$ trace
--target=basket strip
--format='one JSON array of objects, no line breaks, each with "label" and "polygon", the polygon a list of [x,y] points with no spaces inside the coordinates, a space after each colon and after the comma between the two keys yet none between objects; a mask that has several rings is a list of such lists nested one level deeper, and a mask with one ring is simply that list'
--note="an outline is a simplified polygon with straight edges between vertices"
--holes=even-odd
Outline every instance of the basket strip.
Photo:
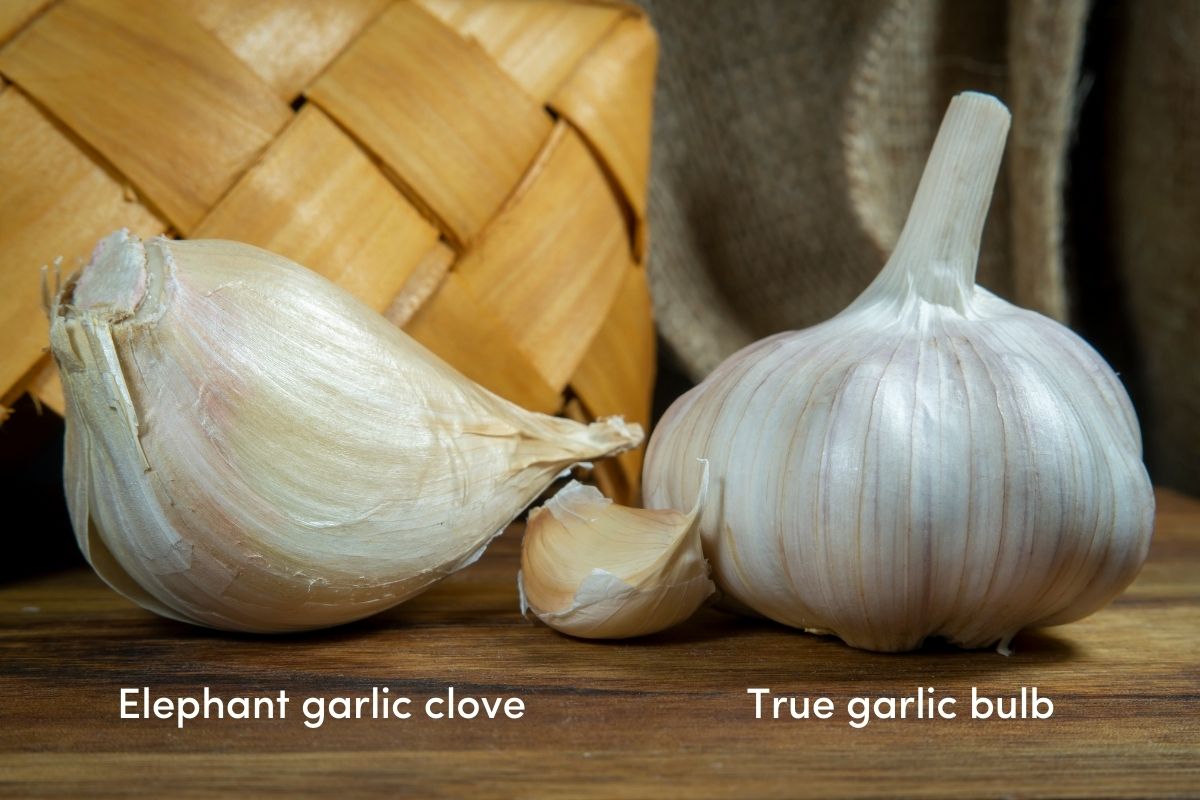
[{"label": "basket strip", "polygon": [[47,11],[0,52],[0,70],[102,154],[182,232],[188,233],[291,116],[290,109],[256,76],[211,35],[169,3],[144,3],[133,0],[65,0]]},{"label": "basket strip", "polygon": [[302,109],[291,124],[194,232],[193,238],[223,238],[247,242],[284,255],[326,276],[378,311],[385,310],[422,258],[437,243],[437,232],[378,170],[360,148],[319,109],[310,104]]},{"label": "basket strip", "polygon": [[491,218],[530,164],[552,127],[545,111],[508,78],[475,43],[463,39],[426,11],[408,2],[393,6],[340,56],[309,90],[308,95],[379,156],[392,171],[412,201],[423,206],[441,224],[444,234],[459,246],[467,244]]},{"label": "basket strip", "polygon": [[621,187],[636,219],[639,262],[644,251],[644,223],[649,166],[653,95],[657,54],[657,38],[645,16],[625,18],[580,62],[572,74],[554,93],[549,104],[579,129],[596,150]]},{"label": "basket strip", "polygon": [[[40,300],[40,266],[62,255],[64,272],[76,269],[101,237],[124,225],[142,235],[153,235],[165,229],[165,223],[139,203],[130,199],[122,186],[92,160],[15,87],[9,86],[0,91],[0,200],[0,243],[0,329],[3,333],[3,345],[0,349],[0,392],[23,383],[41,360],[47,345],[47,324]],[[46,241],[56,243],[55,252],[47,252]]]},{"label": "basket strip", "polygon": [[188,13],[225,45],[271,87],[280,98],[290,102],[377,16],[386,8],[390,0],[338,0],[334,2],[316,2],[308,0],[175,0],[186,4]]},{"label": "basket strip", "polygon": [[0,43],[6,41],[39,12],[49,5],[52,0],[3,0],[0,4]]},{"label": "basket strip", "polygon": [[513,0],[509,3],[490,0],[418,0],[422,5],[464,36],[476,39],[502,69],[506,72],[534,99],[545,105],[553,92],[571,73],[577,63],[617,22],[626,12],[619,7],[547,0]]},{"label": "basket strip", "polygon": [[531,410],[555,414],[563,404],[560,391],[545,383],[516,346],[505,324],[493,313],[493,309],[476,298],[460,275],[453,270],[446,275],[436,295],[416,313],[405,328],[408,333],[468,377],[502,396]]},{"label": "basket strip", "polygon": [[[650,294],[645,270],[639,267],[627,268],[617,299],[571,380],[571,388],[591,419],[620,413],[649,430],[655,360],[655,335]],[[640,489],[640,478],[644,447],[621,454],[615,462],[623,472],[629,498],[636,500]]]},{"label": "basket strip", "polygon": [[421,262],[417,265],[385,311],[385,316],[398,327],[405,328],[418,310],[433,298],[448,274],[457,256],[453,249],[439,240],[425,255]]},{"label": "basket strip", "polygon": [[559,122],[542,155],[511,199],[472,249],[462,255],[455,269],[467,281],[476,297],[505,322],[514,340],[546,383],[558,390],[564,388],[611,307],[631,258],[624,221],[619,205],[603,175],[579,136],[565,123]]}]

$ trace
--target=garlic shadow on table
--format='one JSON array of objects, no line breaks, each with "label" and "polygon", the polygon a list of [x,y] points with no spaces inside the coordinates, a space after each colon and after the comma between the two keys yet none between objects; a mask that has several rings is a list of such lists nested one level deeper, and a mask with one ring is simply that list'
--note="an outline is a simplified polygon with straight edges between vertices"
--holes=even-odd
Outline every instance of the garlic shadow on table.
[{"label": "garlic shadow on table", "polygon": [[[812,676],[828,669],[830,678],[855,679],[845,668],[869,663],[886,669],[891,678],[911,672],[927,675],[932,661],[956,674],[1003,672],[1027,665],[1065,662],[1082,656],[1084,651],[1069,638],[1047,628],[1022,631],[1013,640],[1009,657],[991,648],[963,649],[940,638],[930,638],[918,649],[902,653],[881,653],[853,648],[833,636],[799,631],[771,620],[711,606],[702,609],[684,623],[656,633],[626,639],[582,639],[559,633],[532,618],[526,620],[510,608],[464,608],[454,601],[456,595],[441,589],[470,576],[468,570],[418,598],[373,616],[331,628],[263,636],[258,634],[210,629],[147,615],[146,622],[163,638],[182,640],[223,640],[231,643],[270,646],[274,643],[336,645],[361,643],[388,633],[402,637],[406,634],[436,629],[460,628],[475,637],[490,630],[511,644],[516,636],[529,637],[528,645],[541,651],[551,646],[563,660],[588,659],[598,648],[615,651],[638,650],[651,657],[655,651],[670,652],[681,646],[711,645],[712,649],[705,657],[720,661],[727,653],[734,659],[742,645],[766,635],[776,636],[771,651],[790,661],[802,658],[805,674]],[[670,673],[678,670],[677,658],[664,658],[658,663]],[[652,674],[656,663],[648,659],[640,665]],[[822,652],[818,658],[812,658],[813,647]],[[866,680],[878,672],[861,676]]]},{"label": "garlic shadow on table", "polygon": [[[870,664],[875,671],[862,674],[862,681],[879,677],[882,668],[891,679],[911,672],[926,679],[931,666],[942,667],[955,674],[1003,673],[1034,664],[1058,663],[1082,657],[1083,651],[1069,639],[1046,629],[1023,631],[1013,639],[1011,655],[1005,657],[992,648],[966,650],[939,638],[931,638],[916,650],[900,653],[882,653],[858,649],[845,644],[834,636],[805,633],[762,618],[742,617],[706,608],[683,624],[658,633],[627,639],[578,639],[546,630],[545,635],[560,640],[563,648],[579,648],[584,653],[594,653],[591,648],[644,651],[648,658],[640,665],[652,673],[657,667],[650,659],[657,650],[672,651],[681,646],[712,645],[712,651],[703,655],[709,663],[731,663],[738,659],[741,648],[752,642],[756,652],[762,652],[762,635],[777,635],[768,652],[779,657],[759,664],[773,672],[786,663],[794,664],[808,676],[827,671],[830,679],[856,679],[855,673],[845,671],[853,666]],[[678,671],[677,658],[661,659],[661,666],[668,672]],[[740,675],[754,675],[754,668],[746,668]]]}]

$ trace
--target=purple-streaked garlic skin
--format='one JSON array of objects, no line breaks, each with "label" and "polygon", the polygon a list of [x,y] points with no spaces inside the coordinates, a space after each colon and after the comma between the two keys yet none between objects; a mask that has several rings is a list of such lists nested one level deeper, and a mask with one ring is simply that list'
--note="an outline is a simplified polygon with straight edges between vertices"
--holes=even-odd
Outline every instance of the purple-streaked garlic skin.
[{"label": "purple-streaked garlic skin", "polygon": [[696,458],[708,459],[712,472],[710,498],[698,525],[716,582],[732,599],[782,624],[838,636],[855,647],[904,652],[935,636],[969,648],[998,645],[1003,652],[1019,630],[1076,621],[1103,607],[1133,580],[1146,557],[1153,527],[1154,500],[1134,410],[1119,380],[1100,356],[1071,330],[1039,314],[1013,306],[974,284],[979,241],[1008,126],[1008,111],[992,97],[966,93],[951,104],[896,250],[879,277],[843,313],[813,328],[771,336],[736,353],[672,406],[655,429],[648,450],[642,490],[648,507],[676,507],[697,478]]}]

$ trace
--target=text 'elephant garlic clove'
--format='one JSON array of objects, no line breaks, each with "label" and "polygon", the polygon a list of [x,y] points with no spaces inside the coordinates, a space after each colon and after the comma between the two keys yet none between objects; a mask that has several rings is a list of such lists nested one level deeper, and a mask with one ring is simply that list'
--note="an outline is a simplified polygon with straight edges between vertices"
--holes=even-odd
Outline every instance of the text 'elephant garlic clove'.
[{"label": "text 'elephant garlic clove'", "polygon": [[67,399],[65,479],[70,512],[81,549],[101,577],[128,598],[167,617],[222,629],[267,632],[307,629],[347,622],[394,605],[465,565],[568,465],[628,449],[640,442],[641,430],[614,418],[588,426],[526,411],[478,387],[332,283],[288,260],[253,247],[225,241],[140,241],[123,230],[103,240],[80,275],[64,284],[51,307],[51,343]]},{"label": "text 'elephant garlic clove'", "polygon": [[669,409],[650,440],[643,494],[649,507],[674,507],[695,485],[697,457],[711,462],[714,490],[699,525],[717,585],[733,599],[776,621],[804,629],[832,632],[853,646],[882,651],[909,650],[935,635],[969,648],[1007,643],[1020,629],[1075,621],[1101,608],[1134,579],[1147,553],[1153,524],[1154,498],[1141,457],[1140,431],[1129,398],[1113,372],[1093,349],[1061,324],[1003,301],[973,283],[980,239],[1009,124],[1007,108],[990,96],[967,93],[951,101],[896,249],[878,278],[843,313],[811,329],[775,335],[737,352]]},{"label": "text 'elephant garlic clove'", "polygon": [[633,509],[616,505],[594,488],[571,482],[540,508],[530,512],[522,549],[522,568],[518,577],[523,614],[527,607],[545,624],[563,633],[583,638],[626,638],[658,632],[688,619],[715,590],[702,551],[696,523],[706,495],[707,471],[691,511]]}]

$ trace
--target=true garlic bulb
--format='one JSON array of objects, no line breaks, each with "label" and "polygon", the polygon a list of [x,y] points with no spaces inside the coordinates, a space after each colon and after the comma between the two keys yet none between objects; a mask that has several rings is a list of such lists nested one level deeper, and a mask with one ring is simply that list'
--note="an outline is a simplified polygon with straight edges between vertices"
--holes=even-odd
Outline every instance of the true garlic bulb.
[{"label": "true garlic bulb", "polygon": [[79,546],[98,573],[117,591],[163,616],[218,628],[264,632],[306,629],[348,622],[394,605],[465,565],[568,465],[636,446],[642,432],[614,418],[589,425],[527,412],[472,383],[379,316],[318,275],[263,250],[227,241],[140,241],[123,230],[102,241],[80,275],[64,284],[51,306],[51,347],[59,368],[67,400],[66,490]]},{"label": "true garlic bulb", "polygon": [[675,507],[696,483],[698,456],[711,462],[714,488],[699,525],[717,584],[735,600],[780,623],[839,636],[853,646],[882,651],[912,650],[928,637],[943,637],[966,648],[998,644],[1003,652],[1019,629],[1076,621],[1102,607],[1134,579],[1147,553],[1155,508],[1136,419],[1125,390],[1099,355],[1068,329],[1033,312],[1015,307],[973,284],[980,238],[1008,127],[1008,110],[991,96],[967,93],[951,101],[898,244],[881,274],[847,310],[812,329],[775,335],[739,351],[670,408],[651,439],[643,492],[650,507]]},{"label": "true garlic bulb", "polygon": [[523,614],[528,608],[544,623],[560,632],[583,638],[626,638],[658,632],[688,619],[715,590],[702,551],[696,523],[705,498],[708,477],[705,471],[691,511],[632,509],[614,504],[593,487],[571,482],[542,507],[530,512],[522,548],[522,569],[518,576]]}]

